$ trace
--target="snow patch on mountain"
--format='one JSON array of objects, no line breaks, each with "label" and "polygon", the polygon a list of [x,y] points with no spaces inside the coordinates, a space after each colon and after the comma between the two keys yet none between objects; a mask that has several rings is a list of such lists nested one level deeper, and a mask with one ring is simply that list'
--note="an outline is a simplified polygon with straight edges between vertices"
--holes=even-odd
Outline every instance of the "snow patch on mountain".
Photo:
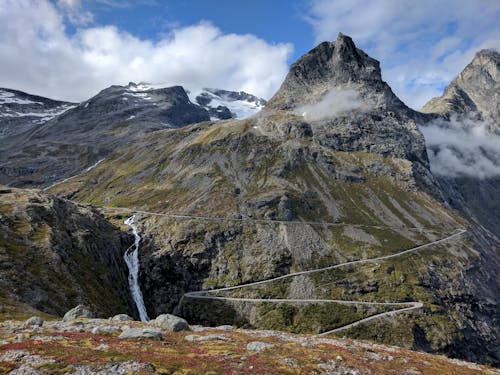
[{"label": "snow patch on mountain", "polygon": [[191,102],[201,106],[209,111],[212,120],[233,118],[244,119],[252,116],[258,112],[265,106],[266,102],[264,99],[258,98],[242,91],[238,92],[215,89],[208,89],[207,88],[200,90],[192,90],[186,91],[189,97]]}]

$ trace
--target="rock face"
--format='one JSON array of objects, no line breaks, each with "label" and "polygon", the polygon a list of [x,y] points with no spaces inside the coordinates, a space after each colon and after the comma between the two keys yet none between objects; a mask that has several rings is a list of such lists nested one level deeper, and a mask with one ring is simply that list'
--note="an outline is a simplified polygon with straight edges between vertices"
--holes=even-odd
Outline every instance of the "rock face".
[{"label": "rock face", "polygon": [[100,206],[124,206],[168,215],[138,214],[137,224],[142,237],[140,256],[140,282],[147,309],[152,314],[174,313],[184,316],[192,323],[212,325],[226,324],[312,333],[322,332],[381,311],[334,304],[295,305],[263,303],[255,304],[183,298],[185,292],[242,284],[358,259],[390,254],[445,237],[460,228],[468,228],[467,234],[413,255],[314,275],[226,293],[230,297],[269,298],[305,297],[373,301],[425,301],[423,313],[404,314],[345,331],[348,336],[375,340],[494,363],[499,361],[494,349],[498,334],[497,324],[498,284],[495,271],[500,243],[496,237],[462,218],[443,201],[439,184],[430,172],[424,139],[416,124],[437,117],[420,114],[406,107],[381,79],[378,63],[356,47],[350,38],[340,34],[335,42],[323,43],[295,63],[282,86],[263,111],[248,119],[201,123],[174,130],[158,131],[116,151],[98,166],[80,178],[53,188],[53,192]]},{"label": "rock face", "polygon": [[449,117],[452,114],[457,114],[466,115],[485,120],[492,120],[496,125],[495,132],[500,132],[500,83],[500,52],[493,50],[482,50],[477,53],[472,61],[446,88],[442,96],[432,99],[423,106],[422,111],[428,113],[435,113]]},{"label": "rock face", "polygon": [[[442,96],[431,100],[423,107],[422,111],[435,113],[440,116],[422,128],[423,133],[428,133],[429,152],[432,162],[431,169],[436,171],[445,169],[445,173],[436,173],[442,191],[448,202],[466,217],[493,232],[496,236],[500,238],[500,221],[498,217],[500,205],[500,53],[493,50],[482,50],[476,54],[473,60],[446,88]],[[448,139],[435,141],[431,138],[436,129]],[[446,169],[450,169],[455,173],[447,173]]]},{"label": "rock face", "polygon": [[[83,206],[36,191],[11,188],[0,190],[0,313],[6,313],[16,310],[20,312],[29,311],[30,306],[47,313],[61,316],[74,306],[80,304],[90,305],[99,316],[109,316],[125,310],[136,313],[128,291],[127,270],[122,258],[122,254],[132,242],[132,238],[107,221],[93,208]],[[79,308],[75,314],[85,312]],[[27,308],[20,307],[23,303]]]}]

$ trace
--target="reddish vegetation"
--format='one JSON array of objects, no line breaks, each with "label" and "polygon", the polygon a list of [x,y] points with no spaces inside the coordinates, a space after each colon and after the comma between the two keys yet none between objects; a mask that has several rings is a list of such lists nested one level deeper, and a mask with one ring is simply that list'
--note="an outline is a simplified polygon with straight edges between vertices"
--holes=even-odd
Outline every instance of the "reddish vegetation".
[{"label": "reddish vegetation", "polygon": [[[107,364],[133,361],[152,365],[157,373],[216,374],[305,374],[324,373],[328,370],[357,369],[360,373],[381,374],[400,374],[410,369],[422,374],[465,375],[496,373],[493,369],[452,361],[444,357],[397,348],[346,340],[333,339],[325,342],[315,342],[312,337],[288,335],[283,337],[268,335],[254,331],[234,331],[230,332],[208,329],[195,334],[202,336],[209,334],[223,335],[226,340],[210,340],[193,342],[185,340],[186,333],[165,333],[163,341],[144,339],[119,339],[118,334],[94,335],[88,332],[68,332],[49,331],[32,333],[32,339],[0,345],[0,372],[5,373],[20,365],[15,361],[2,361],[2,353],[22,350],[47,359],[54,359],[54,363],[39,365],[42,369],[46,368],[49,373],[64,372],[68,366],[78,364],[99,367]],[[250,352],[245,348],[250,341],[263,341],[274,346],[257,353]],[[5,335],[0,334],[0,339],[10,339]],[[43,340],[37,339],[35,335],[43,336]]]}]

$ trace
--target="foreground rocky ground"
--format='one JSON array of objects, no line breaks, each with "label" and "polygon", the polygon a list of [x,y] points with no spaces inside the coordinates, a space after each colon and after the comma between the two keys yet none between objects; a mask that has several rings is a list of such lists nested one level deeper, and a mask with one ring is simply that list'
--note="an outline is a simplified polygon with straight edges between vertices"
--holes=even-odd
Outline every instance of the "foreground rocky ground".
[{"label": "foreground rocky ground", "polygon": [[184,320],[170,315],[163,315],[148,323],[138,322],[125,315],[119,315],[109,319],[99,319],[85,318],[87,312],[80,307],[65,316],[63,320],[45,320],[35,317],[22,321],[7,320],[0,323],[0,373],[19,374],[142,374],[289,374],[452,374],[500,374],[498,370],[436,355],[413,351],[397,347],[347,339],[327,338],[309,335],[296,335],[271,331],[242,330],[227,326],[212,328],[197,326],[188,327]]}]

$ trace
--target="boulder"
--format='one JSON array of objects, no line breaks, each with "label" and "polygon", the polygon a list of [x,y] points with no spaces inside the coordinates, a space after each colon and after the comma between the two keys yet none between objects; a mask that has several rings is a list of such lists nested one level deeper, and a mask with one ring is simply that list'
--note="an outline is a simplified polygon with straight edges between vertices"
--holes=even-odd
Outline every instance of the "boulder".
[{"label": "boulder", "polygon": [[247,350],[251,351],[260,352],[263,350],[273,347],[273,346],[274,345],[263,342],[258,341],[254,341],[247,344]]},{"label": "boulder", "polygon": [[124,330],[119,336],[119,338],[123,339],[136,338],[147,338],[157,340],[161,340],[163,336],[161,331],[157,329],[151,328],[131,328]]},{"label": "boulder", "polygon": [[134,319],[128,315],[126,314],[120,314],[113,316],[111,319],[111,321],[133,321]]},{"label": "boulder", "polygon": [[162,314],[155,319],[150,321],[150,324],[172,332],[186,331],[190,330],[187,322],[185,319],[169,314]]},{"label": "boulder", "polygon": [[112,326],[97,326],[92,329],[92,334],[107,334],[116,332],[120,329],[118,327]]},{"label": "boulder", "polygon": [[44,319],[38,316],[33,316],[26,320],[27,321],[23,324],[26,326],[37,326],[39,327],[43,325],[44,321]]},{"label": "boulder", "polygon": [[64,315],[63,320],[64,321],[69,321],[80,318],[85,318],[90,319],[94,317],[94,315],[89,309],[82,305],[79,305],[74,308],[70,310]]}]

